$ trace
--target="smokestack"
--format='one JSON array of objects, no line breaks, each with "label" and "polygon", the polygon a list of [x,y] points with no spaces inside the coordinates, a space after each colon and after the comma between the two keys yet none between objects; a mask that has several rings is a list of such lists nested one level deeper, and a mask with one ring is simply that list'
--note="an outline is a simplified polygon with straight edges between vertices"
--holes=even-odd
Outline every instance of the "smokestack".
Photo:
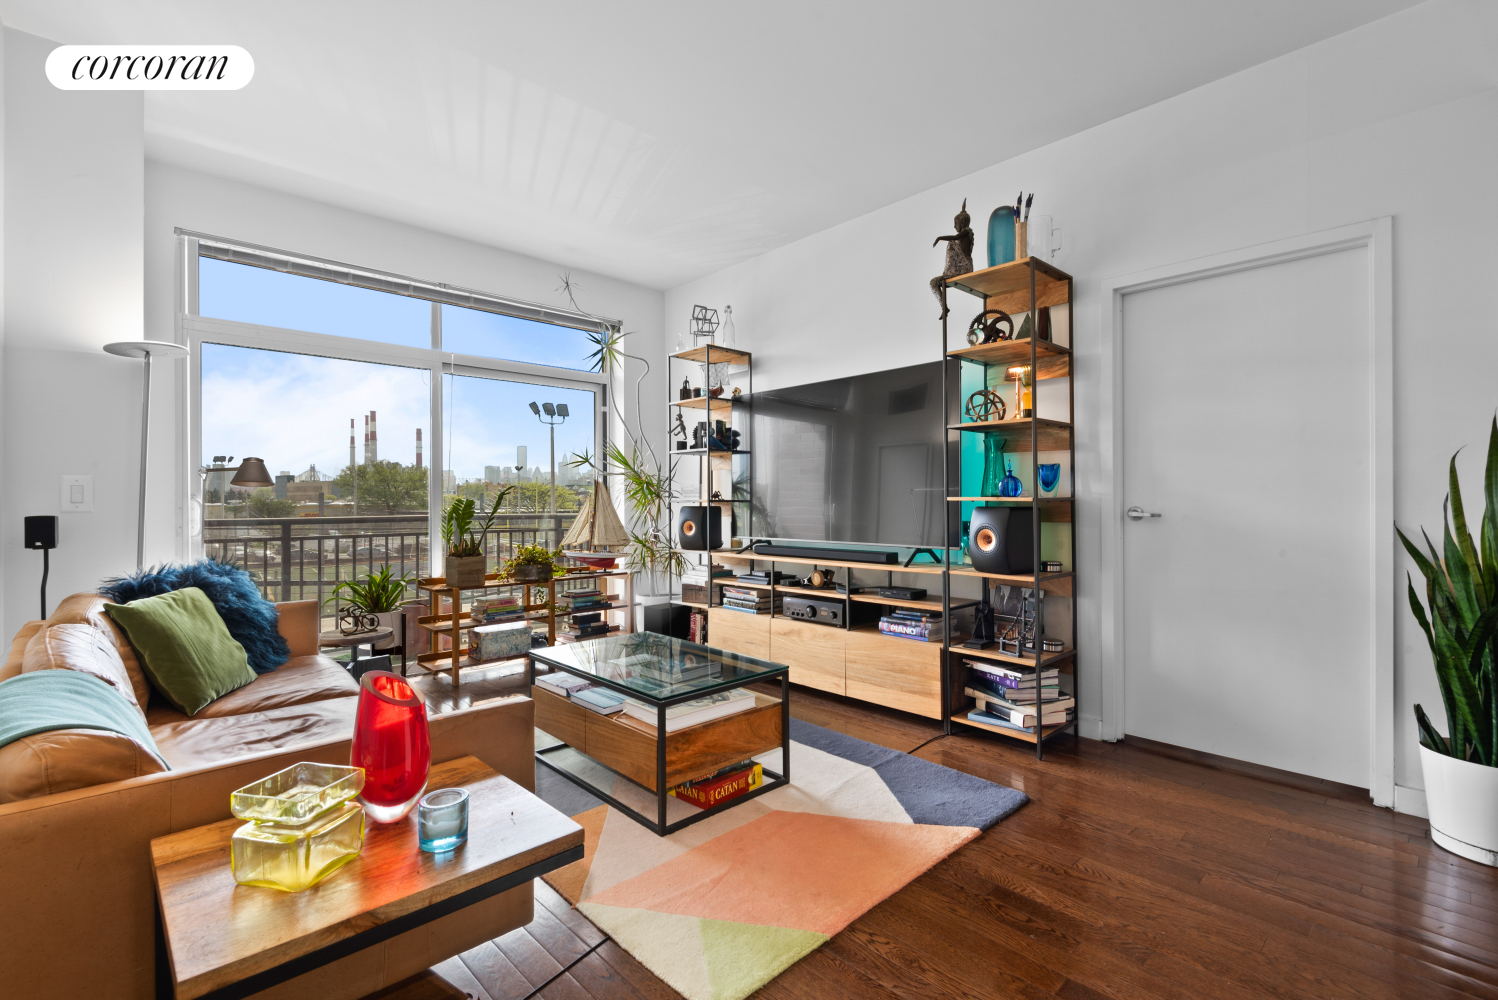
[{"label": "smokestack", "polygon": [[422,432],[422,428],[416,428],[415,435],[415,466],[419,468],[423,467]]},{"label": "smokestack", "polygon": [[370,410],[368,421],[369,433],[369,447],[368,462],[373,463],[378,462],[378,450],[376,420],[376,411]]},{"label": "smokestack", "polygon": [[370,455],[370,436],[369,417],[365,414],[364,419],[363,454],[363,463],[368,464]]},{"label": "smokestack", "polygon": [[351,470],[357,465],[356,460],[355,419],[350,417],[350,440],[349,444],[350,450],[350,458],[349,465]]}]

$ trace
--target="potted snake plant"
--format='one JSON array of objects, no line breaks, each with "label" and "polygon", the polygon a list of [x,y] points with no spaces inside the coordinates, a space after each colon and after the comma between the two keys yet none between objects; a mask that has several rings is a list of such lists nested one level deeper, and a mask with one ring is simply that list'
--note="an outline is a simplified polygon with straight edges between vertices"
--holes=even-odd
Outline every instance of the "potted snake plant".
[{"label": "potted snake plant", "polygon": [[1440,552],[1422,530],[1426,551],[1422,551],[1400,531],[1399,538],[1426,580],[1426,602],[1423,606],[1411,580],[1407,590],[1412,613],[1428,640],[1445,711],[1447,734],[1442,736],[1419,703],[1414,709],[1420,734],[1420,751],[1432,840],[1447,850],[1482,864],[1498,866],[1498,685],[1494,685],[1498,661],[1498,421],[1491,426],[1484,480],[1484,507],[1478,545],[1469,534],[1453,455],[1449,470],[1449,516],[1443,516],[1443,544]]},{"label": "potted snake plant", "polygon": [[342,581],[336,584],[324,604],[333,602],[342,595],[354,609],[362,614],[373,615],[381,626],[393,629],[390,637],[373,645],[374,651],[396,646],[396,625],[408,585],[417,577],[409,573],[396,577],[391,566],[387,562],[378,570],[354,581]]},{"label": "potted snake plant", "polygon": [[449,586],[459,588],[483,587],[487,573],[487,558],[485,552],[485,539],[498,514],[501,502],[515,487],[507,487],[495,495],[492,505],[480,523],[478,519],[479,510],[473,499],[466,497],[453,497],[444,508],[441,520],[441,533],[446,555],[444,565],[445,581]]}]

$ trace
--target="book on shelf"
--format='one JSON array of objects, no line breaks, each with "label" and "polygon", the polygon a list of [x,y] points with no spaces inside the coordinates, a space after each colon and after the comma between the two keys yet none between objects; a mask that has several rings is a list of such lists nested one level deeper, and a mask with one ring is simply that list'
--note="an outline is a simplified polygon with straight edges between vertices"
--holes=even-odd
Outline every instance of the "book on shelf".
[{"label": "book on shelf", "polygon": [[725,602],[721,607],[725,610],[750,614],[770,614],[771,608],[760,609],[752,607],[745,607]]},{"label": "book on shelf", "polygon": [[611,715],[621,712],[625,706],[625,696],[611,690],[596,686],[589,686],[572,693],[570,700],[590,710],[602,715]]},{"label": "book on shelf", "polygon": [[[720,692],[668,707],[666,711],[666,732],[670,733],[752,709],[755,705],[755,695],[751,692],[741,688],[725,692]],[[625,714],[653,729],[658,721],[658,708],[633,698],[627,698],[624,707]]]},{"label": "book on shelf", "polygon": [[[989,696],[997,697],[1014,702],[1024,702],[1033,703],[1037,697],[1033,685],[1020,688],[1013,688],[995,683],[991,676],[975,671],[968,677],[968,686],[983,691]],[[1042,683],[1039,692],[1040,700],[1044,702],[1055,701],[1061,697],[1058,681],[1052,680]]]},{"label": "book on shelf", "polygon": [[670,794],[705,809],[731,800],[763,785],[763,766],[756,762],[748,761],[716,773],[706,778],[683,783],[670,790]]},{"label": "book on shelf", "polygon": [[[965,659],[964,664],[993,677],[997,682],[1008,686],[1015,687],[1025,684],[1033,684],[1034,674],[1034,667],[1013,666],[994,661],[974,659]],[[1044,668],[1041,672],[1042,684],[1059,678],[1059,668]]]},{"label": "book on shelf", "polygon": [[[1002,700],[995,699],[971,688],[966,688],[963,693],[974,698],[979,710],[1005,719],[1014,725],[1023,728],[1034,727],[1037,717],[1033,706],[1018,705]],[[1071,721],[1075,716],[1075,700],[1070,698],[1044,707],[1039,719],[1043,725],[1054,725]]]},{"label": "book on shelf", "polygon": [[769,592],[759,590],[733,586],[725,584],[721,588],[721,592],[724,597],[732,597],[746,600],[755,601],[769,597]]},{"label": "book on shelf", "polygon": [[535,684],[545,690],[563,697],[569,697],[572,691],[591,687],[594,683],[582,677],[557,671],[539,675],[535,679]]},{"label": "book on shelf", "polygon": [[694,610],[689,614],[687,640],[694,643],[705,643],[707,636],[707,615],[699,610]]},{"label": "book on shelf", "polygon": [[[1033,725],[1029,726],[1016,725],[1009,720],[988,712],[980,710],[968,711],[967,718],[971,721],[982,723],[987,725],[1035,735],[1036,729]],[[1045,725],[1052,725],[1052,723],[1045,723]]]},{"label": "book on shelf", "polygon": [[[753,571],[739,574],[736,579],[743,583],[752,583],[762,585],[768,585],[772,583],[770,571]],[[793,574],[775,571],[773,583],[778,583],[792,582],[796,579]]]},{"label": "book on shelf", "polygon": [[730,595],[725,592],[722,596],[722,601],[739,607],[761,609],[781,604],[780,598],[772,598],[769,594],[749,596]]}]

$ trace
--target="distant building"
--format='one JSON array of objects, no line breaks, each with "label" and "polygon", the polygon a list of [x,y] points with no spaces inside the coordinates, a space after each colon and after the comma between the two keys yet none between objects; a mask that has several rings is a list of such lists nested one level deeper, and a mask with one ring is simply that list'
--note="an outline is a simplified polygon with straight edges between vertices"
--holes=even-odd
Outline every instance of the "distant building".
[{"label": "distant building", "polygon": [[316,503],[320,494],[326,494],[330,500],[333,496],[330,483],[319,480],[295,480],[285,485],[285,498],[300,503]]},{"label": "distant building", "polygon": [[274,478],[276,499],[283,500],[287,499],[288,486],[295,478],[289,470],[284,470]]},{"label": "distant building", "polygon": [[458,480],[453,470],[444,470],[443,475],[443,493],[455,493],[458,485]]}]

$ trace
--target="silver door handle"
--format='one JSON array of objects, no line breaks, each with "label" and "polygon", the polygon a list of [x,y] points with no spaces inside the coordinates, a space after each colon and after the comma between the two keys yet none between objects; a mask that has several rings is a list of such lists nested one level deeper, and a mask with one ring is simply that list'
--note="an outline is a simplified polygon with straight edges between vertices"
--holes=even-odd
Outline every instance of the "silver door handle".
[{"label": "silver door handle", "polygon": [[1126,511],[1126,515],[1132,519],[1137,521],[1147,518],[1157,518],[1163,516],[1159,513],[1145,512],[1142,508],[1136,505],[1130,508]]}]

